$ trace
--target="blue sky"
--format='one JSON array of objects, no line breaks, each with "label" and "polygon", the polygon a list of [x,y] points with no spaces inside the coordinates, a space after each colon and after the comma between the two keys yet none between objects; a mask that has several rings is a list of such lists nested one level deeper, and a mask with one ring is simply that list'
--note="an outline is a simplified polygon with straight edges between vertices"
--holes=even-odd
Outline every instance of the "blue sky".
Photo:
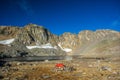
[{"label": "blue sky", "polygon": [[0,25],[8,25],[19,26],[23,26],[29,23],[32,23],[44,26],[52,32],[52,33],[60,35],[61,34],[65,32],[77,33],[82,30],[88,30],[107,29],[111,29],[115,30],[120,31],[120,0],[0,0]]}]

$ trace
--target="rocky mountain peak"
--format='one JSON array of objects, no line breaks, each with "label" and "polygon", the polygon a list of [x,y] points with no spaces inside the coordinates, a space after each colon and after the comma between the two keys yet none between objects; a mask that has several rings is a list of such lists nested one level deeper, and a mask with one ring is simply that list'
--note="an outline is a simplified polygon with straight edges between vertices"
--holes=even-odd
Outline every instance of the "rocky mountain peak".
[{"label": "rocky mountain peak", "polygon": [[37,44],[41,45],[39,44],[44,44],[48,42],[49,40],[50,35],[51,33],[45,28],[41,26],[39,26],[35,24],[29,24],[27,25],[21,29],[21,30],[17,35],[16,39],[18,39],[18,40],[23,42],[24,44],[29,45],[33,45]]},{"label": "rocky mountain peak", "polygon": [[45,28],[42,26],[40,26],[36,24],[30,23],[26,25],[25,24],[24,28],[39,28],[37,27],[41,28]]}]

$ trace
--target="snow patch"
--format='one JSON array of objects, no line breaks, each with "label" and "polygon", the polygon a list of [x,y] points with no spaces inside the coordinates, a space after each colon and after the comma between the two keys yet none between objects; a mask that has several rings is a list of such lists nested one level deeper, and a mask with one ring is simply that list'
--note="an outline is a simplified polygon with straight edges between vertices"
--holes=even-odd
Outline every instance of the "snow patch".
[{"label": "snow patch", "polygon": [[64,51],[67,52],[71,52],[72,50],[73,49],[67,48],[63,48],[59,42],[58,46]]},{"label": "snow patch", "polygon": [[14,38],[12,39],[4,40],[0,41],[0,44],[8,45],[12,43],[15,39]]},{"label": "snow patch", "polygon": [[63,51],[67,52],[71,52],[72,50],[73,49],[65,48],[61,50],[63,50]]},{"label": "snow patch", "polygon": [[29,49],[38,48],[52,48],[57,49],[56,45],[54,48],[50,43],[49,43],[39,46],[38,45],[34,46],[25,46]]}]

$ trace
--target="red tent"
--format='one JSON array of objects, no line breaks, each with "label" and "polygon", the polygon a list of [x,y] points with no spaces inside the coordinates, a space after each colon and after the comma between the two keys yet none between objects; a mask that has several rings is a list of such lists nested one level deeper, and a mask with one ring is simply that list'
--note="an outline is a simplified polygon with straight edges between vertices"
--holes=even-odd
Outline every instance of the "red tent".
[{"label": "red tent", "polygon": [[64,66],[64,64],[62,63],[58,63],[54,66],[58,68],[63,68]]}]

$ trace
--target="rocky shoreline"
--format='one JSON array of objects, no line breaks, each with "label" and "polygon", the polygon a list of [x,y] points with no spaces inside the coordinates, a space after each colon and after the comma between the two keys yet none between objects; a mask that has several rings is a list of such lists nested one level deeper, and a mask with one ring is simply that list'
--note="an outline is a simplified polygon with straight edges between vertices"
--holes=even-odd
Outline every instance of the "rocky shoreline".
[{"label": "rocky shoreline", "polygon": [[[101,60],[95,59],[94,60],[88,59],[76,59],[67,61],[65,60],[49,61],[37,62],[39,61],[32,62],[28,62],[24,61],[24,62],[15,61],[3,63],[2,67],[1,65],[0,68],[0,79],[3,80],[52,80],[56,79],[55,80],[59,78],[59,80],[96,80],[94,79],[101,80],[119,80],[120,78],[120,68],[119,63],[120,65],[119,58],[115,57],[116,60],[112,59]],[[75,68],[75,71],[69,72],[64,72],[66,71],[60,72],[54,72],[53,69],[55,68],[55,64],[58,63],[62,63],[66,65],[67,66],[71,66]],[[119,61],[116,61],[117,60]]]}]

